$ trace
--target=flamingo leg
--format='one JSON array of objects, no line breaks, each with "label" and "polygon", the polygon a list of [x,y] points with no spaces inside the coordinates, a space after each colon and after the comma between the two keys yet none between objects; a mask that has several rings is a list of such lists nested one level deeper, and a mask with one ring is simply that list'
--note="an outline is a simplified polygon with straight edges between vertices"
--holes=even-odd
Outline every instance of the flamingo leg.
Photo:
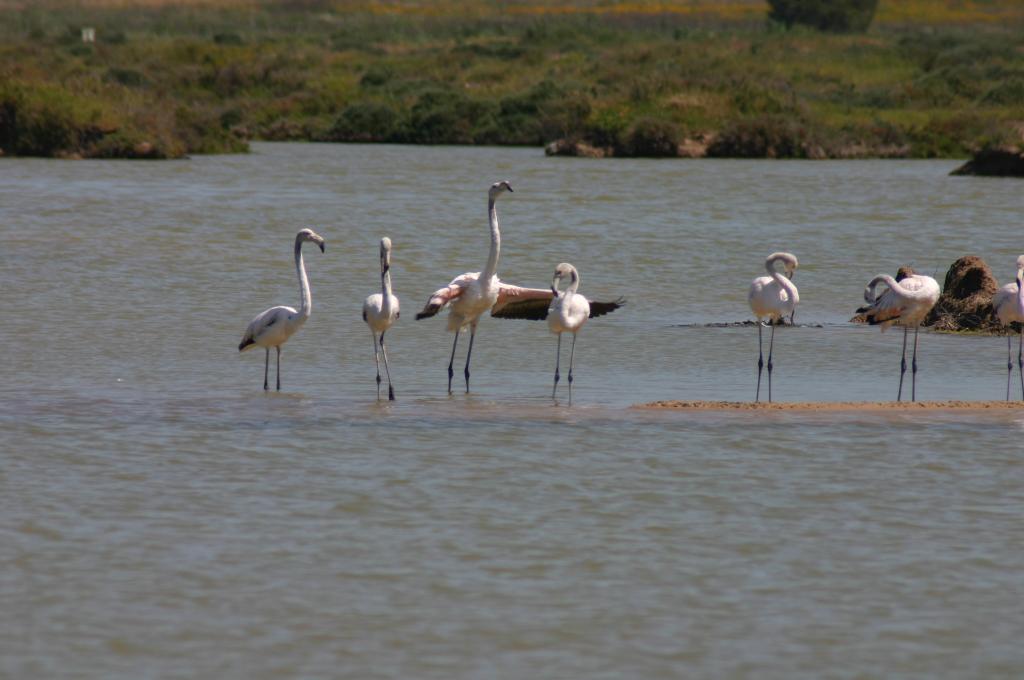
[{"label": "flamingo leg", "polygon": [[762,339],[762,324],[759,318],[757,324],[758,328],[759,346],[758,375],[755,402],[759,401],[759,393],[761,381],[761,377],[764,364],[763,360]]},{"label": "flamingo leg", "polygon": [[905,327],[904,331],[903,346],[903,351],[901,361],[901,369],[898,393],[897,401],[901,401],[902,387],[904,375],[906,371],[906,361],[905,356],[906,352],[907,336],[908,329]]},{"label": "flamingo leg", "polygon": [[267,346],[265,356],[265,367],[264,384],[263,388],[266,392],[268,389],[268,382],[269,360],[269,348]]},{"label": "flamingo leg", "polygon": [[770,344],[768,361],[767,365],[768,381],[768,402],[771,403],[772,399],[772,378],[773,364],[772,357],[775,326],[773,322],[770,338]]},{"label": "flamingo leg", "polygon": [[276,347],[277,353],[277,373],[276,377],[277,383],[276,387],[277,391],[281,390],[280,362],[280,358],[281,350],[280,345]]},{"label": "flamingo leg", "polygon": [[453,369],[453,365],[456,347],[460,331],[456,330],[453,343],[450,361],[448,367],[448,393],[451,394],[452,390],[451,385],[454,373]]},{"label": "flamingo leg", "polygon": [[556,355],[556,365],[554,375],[554,384],[552,392],[552,398],[555,399],[557,387],[560,377],[559,371],[560,357],[560,345],[562,333],[557,333],[558,337]]},{"label": "flamingo leg", "polygon": [[570,363],[568,376],[569,394],[569,404],[571,405],[572,396],[573,374],[573,364],[575,343],[577,336],[574,331],[570,354]]},{"label": "flamingo leg", "polygon": [[1009,334],[1007,337],[1007,346],[1008,350],[1007,361],[1008,376],[1007,374],[1006,401],[1010,401],[1010,389],[1012,377],[1012,369],[1013,365],[1011,359],[1012,338]]},{"label": "flamingo leg", "polygon": [[466,384],[466,393],[470,392],[469,386],[470,372],[469,368],[475,335],[476,326],[475,324],[471,326],[470,344],[467,352],[467,356],[464,373]]},{"label": "flamingo leg", "polygon": [[379,370],[379,354],[377,346],[377,337],[375,332],[371,330],[371,334],[374,350],[374,354],[376,370],[377,398],[379,401],[380,397],[380,387],[382,382]]},{"label": "flamingo leg", "polygon": [[[384,332],[382,332],[380,338],[380,347],[384,362],[389,385],[388,394],[389,401],[394,401],[395,399],[394,392],[390,375],[389,367],[384,340]],[[378,369],[378,382],[379,380],[379,367]],[[376,348],[375,353],[376,355]]]},{"label": "flamingo leg", "polygon": [[1024,399],[1024,324],[1022,327],[1020,341],[1018,352],[1018,365],[1020,369],[1022,390],[1022,399]]},{"label": "flamingo leg", "polygon": [[913,352],[912,363],[912,401],[916,401],[916,376],[918,369],[916,358],[918,343],[918,337],[919,327],[915,327],[915,332]]}]

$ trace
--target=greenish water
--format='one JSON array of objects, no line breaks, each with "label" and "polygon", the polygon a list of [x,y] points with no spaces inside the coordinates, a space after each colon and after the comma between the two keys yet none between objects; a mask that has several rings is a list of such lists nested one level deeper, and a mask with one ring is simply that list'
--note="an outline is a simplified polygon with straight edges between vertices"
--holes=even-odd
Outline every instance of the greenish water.
[{"label": "greenish water", "polygon": [[[161,163],[0,160],[0,278],[5,368],[0,393],[0,675],[15,678],[60,677],[1016,677],[1023,671],[1021,589],[1024,414],[916,413],[653,413],[628,410],[632,404],[666,398],[747,400],[754,396],[756,329],[702,325],[748,319],[745,290],[769,252],[789,249],[800,257],[798,327],[776,334],[774,396],[783,401],[892,399],[896,391],[901,333],[846,325],[868,279],[905,262],[938,278],[960,254],[979,253],[1005,282],[1020,252],[1020,182],[946,177],[945,162],[594,161],[544,158],[536,150],[262,144],[250,155]],[[574,405],[549,400],[555,341],[542,323],[483,319],[474,348],[472,395],[444,393],[451,337],[442,319],[412,320],[432,290],[487,260],[486,187],[507,178],[516,190],[499,203],[504,238],[499,274],[507,282],[543,287],[561,260],[580,268],[583,292],[600,300],[626,295],[627,307],[587,324],[577,343]],[[927,399],[1000,399],[1005,391],[1005,339],[922,334],[918,396]],[[237,354],[246,322],[269,305],[299,303],[290,244],[301,227],[313,227],[327,239],[326,253],[306,249],[314,315],[282,352],[284,392],[262,393],[262,353]],[[395,243],[392,274],[404,314],[388,338],[398,402],[377,404],[369,333],[359,317],[362,299],[377,288],[377,240],[386,233]]]}]

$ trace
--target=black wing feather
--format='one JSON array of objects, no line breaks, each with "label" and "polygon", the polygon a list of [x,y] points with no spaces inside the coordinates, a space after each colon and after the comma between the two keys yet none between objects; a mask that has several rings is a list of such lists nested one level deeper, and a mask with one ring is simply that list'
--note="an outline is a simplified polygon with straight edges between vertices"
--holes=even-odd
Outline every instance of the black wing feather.
[{"label": "black wing feather", "polygon": [[626,300],[623,296],[612,302],[606,302],[590,301],[590,318],[601,316],[612,312],[626,304]]},{"label": "black wing feather", "polygon": [[499,309],[491,313],[493,317],[498,318],[536,320],[545,320],[548,315],[548,311],[551,301],[547,299],[532,299],[511,302],[507,303]]}]

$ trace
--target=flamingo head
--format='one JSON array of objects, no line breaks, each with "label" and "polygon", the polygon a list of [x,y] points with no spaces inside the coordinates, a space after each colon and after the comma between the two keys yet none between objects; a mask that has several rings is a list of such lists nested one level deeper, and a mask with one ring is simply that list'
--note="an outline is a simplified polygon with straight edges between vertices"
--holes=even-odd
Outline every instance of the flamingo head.
[{"label": "flamingo head", "polygon": [[383,237],[380,242],[380,251],[381,271],[382,275],[388,272],[390,267],[392,243],[389,237]]},{"label": "flamingo head", "polygon": [[785,252],[774,252],[765,261],[770,273],[774,268],[774,262],[782,262],[784,268],[783,272],[786,277],[791,280],[799,264],[796,256],[791,253]]},{"label": "flamingo head", "polygon": [[555,296],[559,296],[558,286],[559,282],[568,277],[571,285],[577,283],[579,278],[576,268],[571,264],[563,262],[557,265],[552,280],[551,289]]},{"label": "flamingo head", "polygon": [[513,190],[510,182],[506,180],[502,180],[491,185],[489,192],[489,198],[492,200],[496,199],[499,195],[505,191],[512,192]]},{"label": "flamingo head", "polygon": [[296,244],[299,245],[304,242],[308,241],[316,244],[320,247],[321,252],[325,252],[325,241],[321,236],[311,229],[307,228],[301,230],[296,237]]}]

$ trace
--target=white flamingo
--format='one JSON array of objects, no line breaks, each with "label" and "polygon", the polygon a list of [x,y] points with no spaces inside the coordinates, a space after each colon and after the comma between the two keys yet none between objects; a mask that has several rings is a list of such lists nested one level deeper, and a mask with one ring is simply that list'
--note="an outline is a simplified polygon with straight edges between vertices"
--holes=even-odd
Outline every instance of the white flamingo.
[{"label": "white flamingo", "polygon": [[[856,310],[862,313],[869,324],[881,326],[883,331],[892,324],[904,326],[904,332],[900,379],[897,400],[901,400],[903,379],[906,371],[906,355],[907,334],[910,327],[915,327],[915,332],[912,365],[912,401],[916,401],[916,375],[918,368],[916,360],[919,327],[940,296],[940,287],[935,279],[925,275],[901,272],[896,279],[888,275],[878,275],[869,282],[864,292],[864,297],[869,306]],[[878,284],[883,284],[889,289],[877,296],[875,290]]]},{"label": "white flamingo", "polygon": [[300,286],[301,305],[299,310],[286,306],[278,306],[268,309],[257,316],[250,322],[239,345],[239,351],[242,352],[254,346],[262,347],[266,349],[265,364],[264,390],[268,390],[269,348],[274,347],[277,351],[277,391],[281,390],[280,363],[281,347],[305,322],[311,314],[312,306],[310,289],[301,249],[303,243],[309,241],[319,245],[321,252],[325,251],[324,239],[310,229],[302,229],[296,236],[294,246],[294,255]]},{"label": "white flamingo", "polygon": [[[388,390],[388,397],[391,402],[395,400],[384,341],[384,334],[399,317],[399,300],[392,292],[390,269],[392,242],[387,236],[380,240],[381,292],[369,295],[363,305],[362,318],[369,326],[373,339],[378,399],[380,398],[381,377],[379,371],[379,354],[383,354],[384,362],[389,385]],[[378,333],[380,350],[378,353]]]},{"label": "white flamingo", "polygon": [[[1017,258],[1017,269],[1015,282],[1007,284],[998,290],[993,298],[993,308],[996,316],[1002,325],[1008,327],[1014,322],[1024,324],[1024,286],[1021,281],[1024,277],[1024,254]],[[1021,337],[1018,350],[1018,366],[1021,373],[1022,392],[1024,392],[1024,356],[1022,352],[1024,348],[1024,325],[1021,327]],[[1012,375],[1011,346],[1011,335],[1007,334],[1008,354],[1007,367],[1008,371],[1006,400],[1010,400],[1010,386]]]},{"label": "white flamingo", "polygon": [[500,231],[495,201],[505,192],[513,192],[509,181],[500,181],[491,186],[488,193],[488,205],[491,240],[490,252],[483,272],[465,273],[455,278],[445,287],[434,292],[421,312],[416,315],[417,320],[434,316],[445,307],[449,307],[448,330],[455,333],[448,370],[448,390],[451,394],[451,384],[454,373],[453,364],[459,333],[467,328],[471,331],[464,372],[467,394],[469,390],[469,368],[475,333],[480,317],[489,310],[498,309],[512,301],[532,299],[551,300],[552,294],[549,290],[524,288],[500,282],[496,274],[500,248]]},{"label": "white flamingo", "polygon": [[[799,266],[795,255],[785,252],[774,252],[765,261],[765,267],[769,275],[756,278],[751,283],[748,294],[748,304],[757,318],[759,345],[758,376],[755,401],[759,401],[759,394],[762,372],[764,365],[762,331],[763,319],[767,318],[771,324],[771,336],[767,367],[768,375],[768,402],[772,401],[772,392],[771,383],[773,367],[773,346],[775,325],[787,316],[795,313],[795,308],[799,301],[798,289],[791,281],[794,272]],[[785,276],[774,267],[777,262],[781,262],[784,268]]]}]

